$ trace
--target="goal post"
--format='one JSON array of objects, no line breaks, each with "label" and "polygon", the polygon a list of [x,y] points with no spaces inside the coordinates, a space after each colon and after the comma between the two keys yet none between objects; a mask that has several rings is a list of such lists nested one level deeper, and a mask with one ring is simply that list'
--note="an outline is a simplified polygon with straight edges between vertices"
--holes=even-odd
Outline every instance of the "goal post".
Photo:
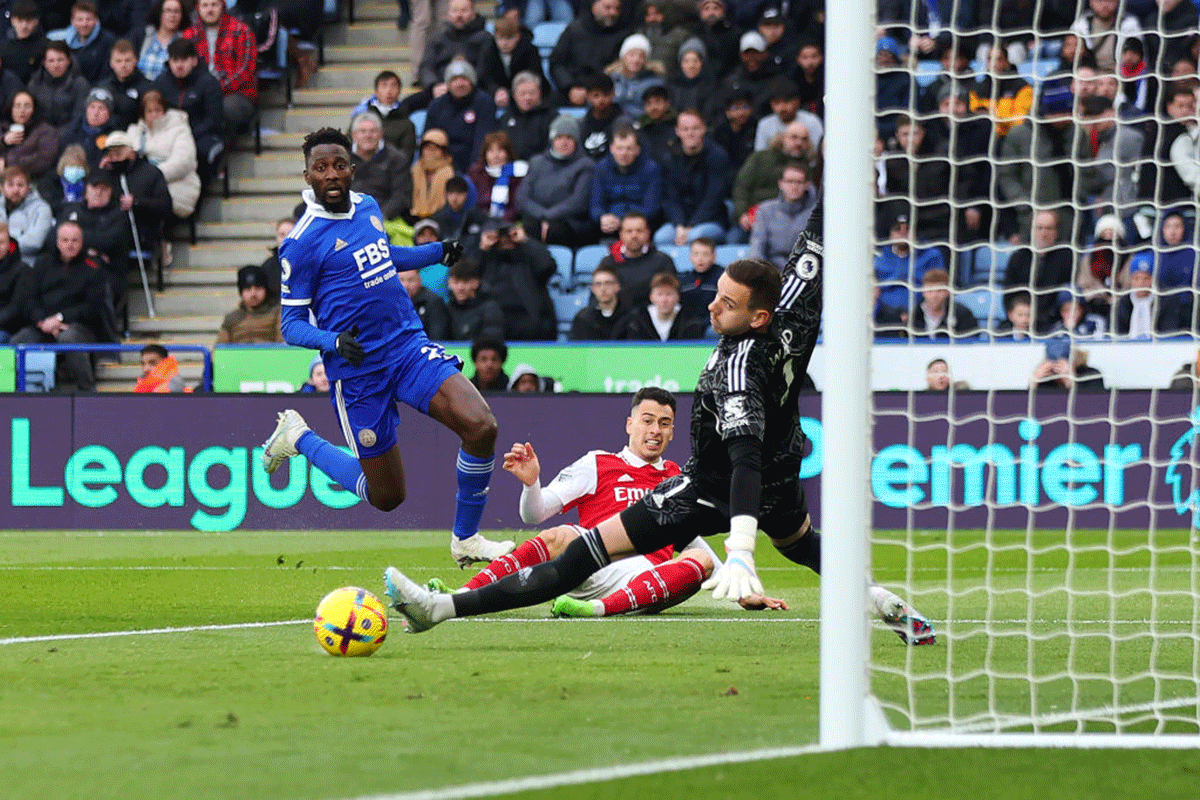
[{"label": "goal post", "polygon": [[[1184,392],[1117,379],[1100,391],[1039,392],[1028,380],[1050,337],[1036,335],[1021,345],[973,335],[930,344],[907,316],[902,340],[885,346],[915,364],[937,356],[998,377],[970,390],[874,392],[873,253],[880,244],[876,223],[876,4],[870,0],[827,4],[823,187],[825,231],[820,518],[822,553],[820,649],[820,746],[828,750],[867,746],[975,747],[1200,748],[1200,381]],[[1061,233],[1073,271],[1090,249],[1095,223],[1108,211],[1126,221],[1132,239],[1150,220],[1151,234],[1115,247],[1118,263],[1154,249],[1167,206],[1158,200],[1163,180],[1162,142],[1150,142],[1132,171],[1157,169],[1148,196],[1119,196],[1125,157],[1115,152],[1105,164],[1094,135],[1070,156],[1028,156],[1032,172],[1064,165],[1090,181],[1106,167],[1114,177],[1107,189],[1046,206],[1034,197],[1015,200],[990,179],[988,235],[964,245],[951,221],[948,233],[930,240],[911,230],[907,241],[946,252],[952,303],[973,291],[1005,297],[995,271],[1018,235],[1029,246],[1030,209],[1066,210],[1072,222]],[[906,647],[872,618],[866,583],[871,575],[928,616],[939,638],[934,646]],[[982,284],[961,278],[977,251],[986,251],[991,272]],[[1037,65],[1026,68],[1035,98],[1024,125],[1042,124]],[[1043,42],[1067,34],[1067,27],[1049,32],[1030,29],[1031,58],[1041,57]],[[1156,331],[1146,349],[1128,350],[1128,358],[1154,360],[1160,337]],[[1200,224],[1193,201],[1187,241],[1200,252]],[[927,197],[899,196],[918,215],[938,203]],[[1074,331],[1064,335],[1070,357],[1089,345]],[[1200,307],[1200,278],[1177,290]],[[928,120],[912,97],[897,113]],[[1134,290],[1118,286],[1115,268],[1110,288],[1115,303]],[[1027,226],[1024,232],[1000,229],[1000,215]],[[989,20],[978,20],[969,35],[996,33]],[[903,288],[920,303],[921,280],[910,278]],[[959,221],[965,204],[948,196],[951,218]],[[1106,346],[1123,338],[1110,331],[1096,340]],[[962,166],[949,154],[949,183]],[[1171,294],[1155,283],[1155,303]],[[1192,321],[1191,358],[1199,346]],[[1036,305],[1039,286],[1026,287]]]}]

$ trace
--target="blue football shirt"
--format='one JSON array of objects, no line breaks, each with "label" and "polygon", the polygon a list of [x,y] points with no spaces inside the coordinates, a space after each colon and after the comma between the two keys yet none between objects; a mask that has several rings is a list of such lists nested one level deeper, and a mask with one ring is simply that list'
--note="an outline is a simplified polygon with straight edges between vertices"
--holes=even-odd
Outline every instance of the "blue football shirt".
[{"label": "blue football shirt", "polygon": [[[347,213],[332,213],[317,202],[311,188],[302,194],[308,208],[280,247],[281,295],[285,318],[284,333],[289,344],[322,348],[328,376],[332,381],[378,370],[389,364],[393,350],[412,340],[412,334],[423,331],[422,322],[398,276],[398,270],[417,268],[439,262],[444,251],[440,242],[409,248],[392,248],[384,229],[382,212],[377,202],[368,195],[351,192],[351,207]],[[355,368],[333,351],[336,334],[355,328],[367,356],[363,364]],[[322,334],[315,336],[309,325],[289,326],[285,321],[302,308],[311,311]]]}]

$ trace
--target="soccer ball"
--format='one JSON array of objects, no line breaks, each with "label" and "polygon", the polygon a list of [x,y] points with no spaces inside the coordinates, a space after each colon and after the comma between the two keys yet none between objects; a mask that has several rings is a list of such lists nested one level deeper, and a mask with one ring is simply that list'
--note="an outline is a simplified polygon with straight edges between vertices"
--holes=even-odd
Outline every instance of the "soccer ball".
[{"label": "soccer ball", "polygon": [[356,587],[342,587],[327,594],[318,605],[314,622],[314,630],[318,641],[324,649],[332,655],[349,656],[370,656],[386,639],[387,623],[385,608],[379,599],[369,591]]}]

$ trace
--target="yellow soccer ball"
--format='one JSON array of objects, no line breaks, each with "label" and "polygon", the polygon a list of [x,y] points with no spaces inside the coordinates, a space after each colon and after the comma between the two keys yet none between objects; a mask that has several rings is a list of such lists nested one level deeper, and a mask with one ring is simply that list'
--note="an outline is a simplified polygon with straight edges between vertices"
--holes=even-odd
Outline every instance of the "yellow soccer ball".
[{"label": "yellow soccer ball", "polygon": [[377,597],[367,590],[356,587],[342,587],[327,594],[318,605],[314,622],[314,630],[318,641],[324,649],[332,655],[347,656],[369,656],[384,642],[387,632],[387,621],[385,607]]}]

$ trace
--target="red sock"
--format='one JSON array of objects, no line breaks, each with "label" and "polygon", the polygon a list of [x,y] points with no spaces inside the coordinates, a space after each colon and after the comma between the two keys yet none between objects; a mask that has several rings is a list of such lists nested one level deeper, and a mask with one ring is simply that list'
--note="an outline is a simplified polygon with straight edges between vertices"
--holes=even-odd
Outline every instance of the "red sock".
[{"label": "red sock", "polygon": [[549,554],[545,544],[539,537],[534,537],[518,546],[513,552],[493,561],[463,587],[468,590],[475,589],[493,583],[526,567],[535,565],[549,560]]},{"label": "red sock", "polygon": [[656,612],[680,603],[697,592],[704,579],[704,569],[694,558],[684,558],[677,561],[666,562],[636,576],[625,587],[602,599],[606,616],[637,611]]}]

